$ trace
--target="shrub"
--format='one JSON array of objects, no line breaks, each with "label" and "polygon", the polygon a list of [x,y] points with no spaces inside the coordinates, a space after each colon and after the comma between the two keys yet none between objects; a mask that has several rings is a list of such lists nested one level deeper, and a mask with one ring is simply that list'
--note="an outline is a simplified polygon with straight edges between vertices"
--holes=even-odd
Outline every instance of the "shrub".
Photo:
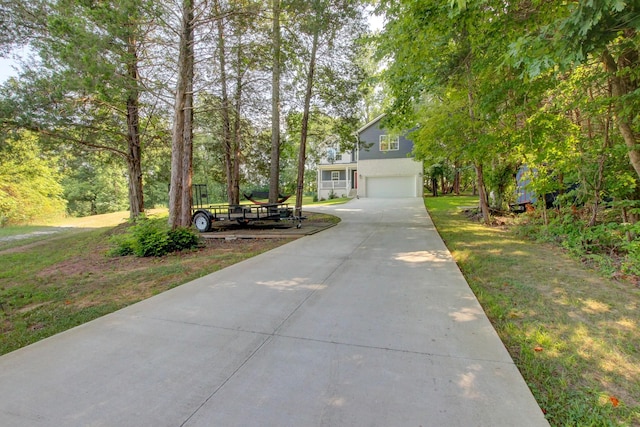
[{"label": "shrub", "polygon": [[123,234],[114,236],[110,239],[113,246],[108,253],[109,256],[126,256],[134,254],[134,246],[135,242],[133,238],[130,234]]},{"label": "shrub", "polygon": [[168,231],[168,236],[170,243],[171,247],[171,251],[179,251],[187,249],[191,249],[200,246],[200,237],[195,230],[189,227],[179,227]]},{"label": "shrub", "polygon": [[164,218],[156,219],[139,218],[135,224],[128,229],[127,233],[121,235],[115,236],[111,239],[115,246],[110,252],[111,255],[118,256],[135,255],[139,257],[145,257],[154,256],[158,257],[163,256],[169,253],[198,247],[200,243],[200,237],[196,230],[186,227],[181,227],[174,229],[170,229]]},{"label": "shrub", "polygon": [[534,240],[552,242],[556,243],[563,247],[570,253],[578,258],[588,262],[605,274],[613,274],[617,269],[625,274],[640,275],[640,222],[634,224],[615,222],[622,216],[613,209],[607,209],[599,216],[607,220],[593,226],[589,226],[584,214],[580,215],[570,208],[548,211],[548,225],[543,225],[543,221],[538,212],[528,213],[520,218],[517,234]]},{"label": "shrub", "polygon": [[162,256],[170,252],[170,242],[168,234],[169,230],[167,225],[163,222],[161,223],[157,220],[150,220],[145,218],[140,220],[130,229],[134,239],[133,253],[139,257],[158,256]]}]

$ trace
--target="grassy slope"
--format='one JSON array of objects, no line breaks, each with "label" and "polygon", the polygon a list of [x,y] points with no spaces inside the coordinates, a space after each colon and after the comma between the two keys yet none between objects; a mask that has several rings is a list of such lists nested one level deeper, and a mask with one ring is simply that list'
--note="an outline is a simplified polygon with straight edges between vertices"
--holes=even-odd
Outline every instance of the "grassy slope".
[{"label": "grassy slope", "polygon": [[597,425],[640,425],[640,334],[639,317],[640,289],[632,284],[603,278],[568,256],[559,248],[516,238],[510,231],[498,228],[488,228],[466,218],[459,207],[477,205],[477,199],[470,197],[426,198],[425,203],[439,231],[544,411],[552,425]]},{"label": "grassy slope", "polygon": [[132,256],[112,258],[107,256],[112,228],[102,228],[83,232],[73,231],[62,232],[52,237],[5,250],[0,252],[0,354],[6,353],[111,312],[128,305],[278,246],[289,241],[280,239],[253,241],[242,240],[227,242],[217,240],[196,251],[174,254],[159,258],[137,258]]},{"label": "grassy slope", "polygon": [[[56,225],[68,227],[51,235],[35,235],[22,240],[2,241],[4,237],[42,231],[52,231],[53,227],[33,226],[5,228],[0,236],[0,354],[6,353],[113,311],[281,245],[291,240],[271,239],[226,241],[222,240],[209,241],[206,247],[196,251],[174,254],[159,258],[137,258],[132,256],[112,258],[106,255],[111,245],[109,239],[112,234],[122,231],[128,214],[123,212],[83,218],[72,218]],[[336,218],[328,215],[312,214],[314,221],[335,222]],[[166,215],[166,210],[154,210],[151,214]]]}]

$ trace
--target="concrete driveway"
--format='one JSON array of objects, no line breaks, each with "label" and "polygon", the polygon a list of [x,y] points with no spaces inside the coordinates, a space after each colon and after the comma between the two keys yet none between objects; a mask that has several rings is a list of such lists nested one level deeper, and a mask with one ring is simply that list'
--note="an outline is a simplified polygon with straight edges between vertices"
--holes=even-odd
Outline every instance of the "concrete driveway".
[{"label": "concrete driveway", "polygon": [[321,210],[338,214],[344,221],[329,230],[288,243],[279,248],[12,353],[0,357],[0,425],[15,426],[544,426],[548,423],[433,226],[420,199],[375,200],[363,199]]}]

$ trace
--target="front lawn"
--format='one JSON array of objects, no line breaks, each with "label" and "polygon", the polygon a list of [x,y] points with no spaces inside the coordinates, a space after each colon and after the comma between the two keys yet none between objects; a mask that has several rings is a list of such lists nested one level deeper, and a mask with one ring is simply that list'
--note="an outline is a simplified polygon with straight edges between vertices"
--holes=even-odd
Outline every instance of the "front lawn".
[{"label": "front lawn", "polygon": [[[189,281],[292,241],[288,238],[236,240],[208,239],[205,246],[196,250],[172,254],[158,258],[112,257],[107,255],[111,247],[110,239],[114,234],[123,232],[127,226],[121,214],[108,214],[92,218],[71,220],[74,226],[79,222],[84,227],[101,224],[112,224],[108,227],[63,229],[52,235],[38,235],[27,239],[0,242],[0,354],[6,353],[96,318]],[[309,221],[335,223],[336,217],[323,214],[309,214]],[[35,228],[20,228],[16,233],[31,232]]]}]

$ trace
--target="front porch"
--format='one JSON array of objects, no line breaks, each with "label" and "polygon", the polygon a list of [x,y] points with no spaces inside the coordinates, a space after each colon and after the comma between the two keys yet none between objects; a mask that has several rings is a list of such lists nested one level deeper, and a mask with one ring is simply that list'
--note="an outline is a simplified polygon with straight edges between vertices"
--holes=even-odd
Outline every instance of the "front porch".
[{"label": "front porch", "polygon": [[355,197],[357,186],[357,170],[355,165],[351,166],[334,164],[319,168],[317,179],[318,179],[317,194],[319,200],[341,197]]}]

